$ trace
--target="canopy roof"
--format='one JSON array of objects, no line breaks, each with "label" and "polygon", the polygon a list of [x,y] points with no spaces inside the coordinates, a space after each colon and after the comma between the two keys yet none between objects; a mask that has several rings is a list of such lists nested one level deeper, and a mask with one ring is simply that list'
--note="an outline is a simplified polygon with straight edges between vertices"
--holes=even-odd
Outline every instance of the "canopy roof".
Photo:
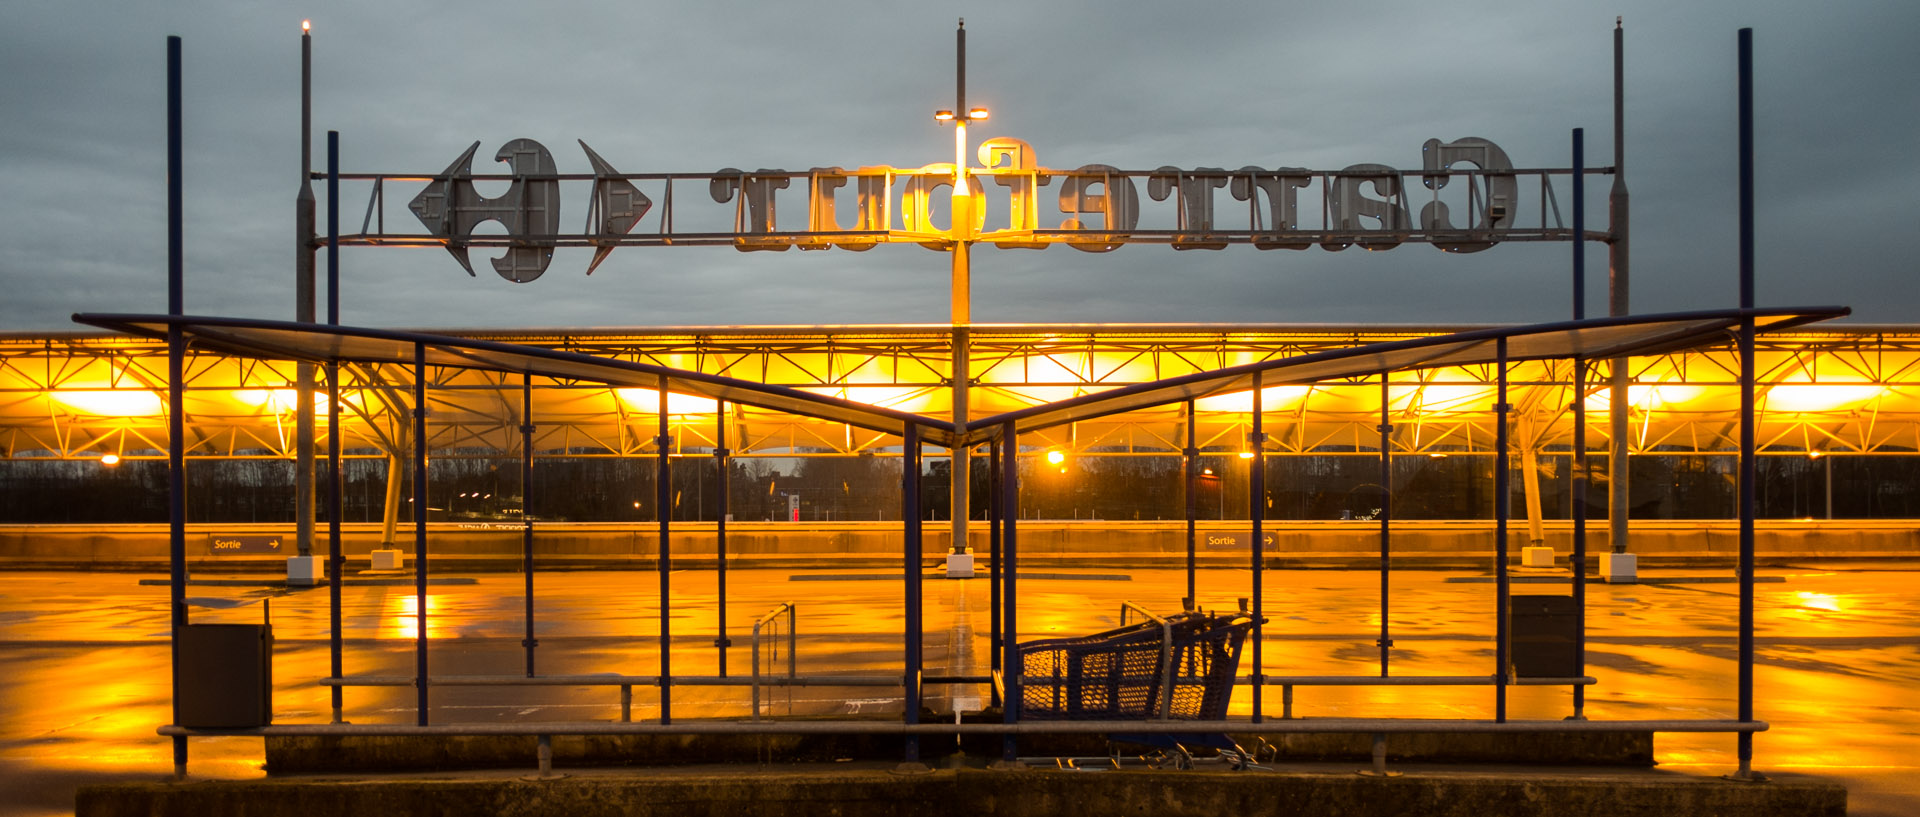
[{"label": "canopy roof", "polygon": [[1257,376],[1262,387],[1321,382],[1409,369],[1487,364],[1497,361],[1499,341],[1505,338],[1509,362],[1580,357],[1590,360],[1656,354],[1721,343],[1750,316],[1761,333],[1849,315],[1846,307],[1803,307],[1657,314],[1483,329],[1298,355],[1130,385],[977,419],[962,440],[950,421],[782,386],[659,365],[532,346],[427,333],[238,318],[92,313],[74,315],[76,322],[162,340],[173,326],[194,346],[243,357],[328,362],[412,365],[418,348],[428,365],[506,372],[692,395],[894,433],[911,423],[920,426],[924,439],[938,445],[975,444],[997,438],[1010,421],[1019,433],[1205,397],[1251,391]]},{"label": "canopy roof", "polygon": [[1407,340],[1371,344],[1271,360],[1140,384],[1006,413],[977,421],[970,438],[974,443],[999,435],[997,427],[1011,422],[1018,433],[1186,400],[1252,390],[1257,376],[1261,387],[1319,382],[1409,369],[1491,363],[1498,361],[1500,339],[1507,340],[1507,361],[1581,358],[1593,360],[1668,352],[1721,342],[1751,316],[1758,332],[1778,330],[1848,315],[1851,308],[1834,306],[1775,309],[1705,311],[1605,318],[1485,329]]}]

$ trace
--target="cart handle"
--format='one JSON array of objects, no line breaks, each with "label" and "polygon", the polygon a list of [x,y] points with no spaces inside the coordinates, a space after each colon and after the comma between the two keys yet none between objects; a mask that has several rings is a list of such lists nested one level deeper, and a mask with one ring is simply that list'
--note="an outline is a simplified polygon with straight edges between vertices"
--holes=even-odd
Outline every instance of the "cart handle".
[{"label": "cart handle", "polygon": [[1173,694],[1173,670],[1171,658],[1171,622],[1130,601],[1121,601],[1120,624],[1126,626],[1128,610],[1135,611],[1161,626],[1163,633],[1161,644],[1160,666],[1162,677],[1159,720],[1168,720],[1170,716],[1170,707]]}]

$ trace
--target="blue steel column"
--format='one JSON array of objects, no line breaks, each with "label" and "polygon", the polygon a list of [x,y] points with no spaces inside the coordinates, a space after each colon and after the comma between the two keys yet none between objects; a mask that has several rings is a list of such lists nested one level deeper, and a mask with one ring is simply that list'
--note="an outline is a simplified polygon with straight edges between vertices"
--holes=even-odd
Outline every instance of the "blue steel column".
[{"label": "blue steel column", "polygon": [[[1755,321],[1750,315],[1743,320],[1740,331],[1741,395],[1739,501],[1740,505],[1738,721],[1753,721],[1755,522]],[[1744,27],[1738,31],[1739,249],[1739,294],[1741,309],[1754,309],[1754,187],[1752,30]],[[1738,778],[1761,779],[1751,769],[1753,733],[1740,731],[1737,738]]]},{"label": "blue steel column", "polygon": [[[1573,527],[1572,580],[1576,618],[1574,636],[1576,675],[1585,675],[1586,599],[1585,576],[1588,473],[1584,403],[1585,359],[1576,355],[1572,360],[1573,394],[1572,412],[1573,420],[1572,523]],[[1572,132],[1572,220],[1574,235],[1572,244],[1573,316],[1575,320],[1585,320],[1584,205],[1584,130],[1576,127]],[[1572,689],[1574,721],[1584,719],[1584,685],[1575,684]]]},{"label": "blue steel column", "polygon": [[[988,541],[990,632],[989,646],[990,672],[1002,671],[1002,631],[1000,550],[1002,526],[1006,507],[999,489],[1001,482],[1000,466],[1004,448],[997,439],[990,444],[987,483],[989,499],[989,532]],[[990,705],[1002,706],[1000,689],[989,683]]]},{"label": "blue steel column", "polygon": [[521,478],[523,535],[524,610],[525,634],[523,640],[527,678],[536,675],[535,597],[534,518],[532,511],[533,483],[533,447],[536,427],[533,422],[531,393],[532,373],[523,373],[521,424],[520,428],[522,453]]},{"label": "blue steel column", "polygon": [[[329,578],[330,664],[331,677],[338,678],[343,675],[342,589],[344,560],[342,533],[343,502],[342,435],[340,420],[340,368],[337,360],[329,360],[326,365],[328,388],[328,524],[329,554],[327,562]],[[339,133],[329,130],[327,137],[327,323],[333,326],[339,326]],[[344,686],[334,685],[330,690],[333,722],[343,722]]]},{"label": "blue steel column", "polygon": [[671,486],[668,454],[671,442],[668,425],[668,382],[665,374],[658,377],[658,412],[656,444],[657,453],[656,500],[659,552],[657,561],[659,608],[659,654],[660,722],[665,725],[671,722],[670,575],[671,566],[670,547]]},{"label": "blue steel column", "polygon": [[1196,609],[1198,604],[1196,575],[1197,559],[1196,534],[1198,459],[1195,404],[1194,399],[1188,399],[1185,404],[1187,432],[1186,445],[1183,450],[1183,466],[1186,526],[1187,566],[1187,592],[1186,597],[1188,609]]},{"label": "blue steel column", "polygon": [[428,480],[426,376],[424,344],[416,343],[414,359],[415,390],[413,415],[414,425],[413,501],[415,526],[416,599],[416,673],[418,724],[425,727],[429,721],[427,598],[428,544],[427,533]]},{"label": "blue steel column", "polygon": [[1377,643],[1379,651],[1380,677],[1389,676],[1389,653],[1393,643],[1390,634],[1390,529],[1392,509],[1391,438],[1393,428],[1390,422],[1390,374],[1383,371],[1381,375],[1381,411],[1378,429],[1380,436],[1380,484],[1382,495],[1379,513],[1380,531],[1380,633]]},{"label": "blue steel column", "polygon": [[726,402],[720,399],[716,404],[716,433],[714,455],[717,468],[717,482],[718,504],[716,515],[717,596],[718,634],[714,643],[719,652],[719,676],[727,677],[727,650],[731,645],[727,627],[727,547],[726,536],[730,494],[730,453],[727,448],[725,420]]},{"label": "blue steel column", "polygon": [[1507,339],[1502,337],[1497,340],[1496,448],[1495,475],[1495,537],[1494,560],[1496,575],[1496,722],[1504,722],[1506,717],[1509,653],[1509,624],[1508,529],[1507,524],[1510,507],[1509,486],[1509,445],[1507,425],[1510,408],[1507,401],[1508,376]]},{"label": "blue steel column", "polygon": [[[1003,580],[1005,587],[1003,598],[1005,608],[1002,618],[1004,629],[1002,634],[1004,699],[1003,704],[1003,723],[1018,723],[1021,699],[1021,676],[1023,668],[1018,655],[1017,596],[1017,533],[1019,512],[1017,467],[1018,459],[1017,429],[1013,421],[1006,421],[1002,427],[1001,479],[1002,505],[1004,512],[1004,535],[1005,560]],[[1017,760],[1018,738],[1010,733],[1003,738],[1003,760],[1010,762]]]},{"label": "blue steel column", "polygon": [[1249,515],[1251,519],[1252,616],[1254,622],[1252,636],[1253,667],[1252,676],[1252,721],[1259,724],[1263,719],[1262,697],[1264,682],[1263,645],[1263,589],[1264,543],[1263,527],[1265,482],[1263,417],[1262,374],[1256,371],[1252,376],[1253,395],[1251,429],[1247,439],[1253,454],[1250,463],[1249,486]]},{"label": "blue steel column", "polygon": [[[921,699],[922,651],[921,591],[922,558],[922,537],[919,502],[920,429],[909,421],[903,431],[902,499],[904,567],[904,688],[903,717],[906,724],[918,724]],[[919,740],[915,734],[905,738],[904,761],[910,763],[919,761]]]},{"label": "blue steel column", "polygon": [[[178,324],[168,324],[169,439],[169,492],[170,615],[173,632],[170,639],[172,722],[179,723],[180,668],[179,630],[190,623],[184,593],[187,579],[185,561],[184,364],[185,339]],[[170,316],[178,318],[184,314],[183,182],[182,173],[182,42],[179,36],[167,37],[168,304]],[[175,775],[184,777],[188,760],[187,739],[177,735],[172,741]]]}]

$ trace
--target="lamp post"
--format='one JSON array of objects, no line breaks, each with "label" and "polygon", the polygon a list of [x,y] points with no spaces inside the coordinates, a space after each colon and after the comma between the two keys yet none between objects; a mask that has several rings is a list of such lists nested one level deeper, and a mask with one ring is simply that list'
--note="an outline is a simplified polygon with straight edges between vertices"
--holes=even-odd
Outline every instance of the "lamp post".
[{"label": "lamp post", "polygon": [[[964,437],[968,420],[970,317],[970,253],[975,217],[969,181],[967,123],[986,120],[989,112],[983,107],[969,108],[966,103],[966,36],[963,17],[956,30],[956,101],[953,109],[937,109],[933,118],[942,125],[951,122],[955,127],[955,152],[951,204],[951,270],[950,309],[952,329],[951,390],[956,436]],[[947,561],[948,578],[967,578],[973,576],[971,551],[967,544],[970,475],[969,446],[958,442],[951,448],[950,493],[951,538]]]}]

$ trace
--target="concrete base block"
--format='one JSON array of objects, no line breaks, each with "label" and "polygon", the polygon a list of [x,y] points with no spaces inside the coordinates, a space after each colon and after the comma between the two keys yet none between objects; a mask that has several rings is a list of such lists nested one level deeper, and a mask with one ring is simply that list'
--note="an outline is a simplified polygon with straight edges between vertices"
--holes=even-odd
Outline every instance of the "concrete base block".
[{"label": "concrete base block", "polygon": [[325,578],[326,557],[314,556],[295,556],[287,558],[287,583],[291,585],[313,586]]},{"label": "concrete base block", "polygon": [[1522,566],[1533,568],[1549,568],[1555,566],[1555,552],[1552,547],[1526,547],[1522,549]]},{"label": "concrete base block", "polygon": [[975,576],[973,548],[966,548],[964,552],[951,552],[946,555],[946,577],[950,579],[961,578],[971,578]]},{"label": "concrete base block", "polygon": [[375,549],[370,552],[371,570],[398,570],[404,568],[405,558],[403,552],[397,549]]},{"label": "concrete base block", "polygon": [[1601,577],[1608,581],[1632,581],[1637,579],[1637,555],[1629,553],[1613,553],[1609,552],[1600,554],[1599,565],[1599,572]]}]

